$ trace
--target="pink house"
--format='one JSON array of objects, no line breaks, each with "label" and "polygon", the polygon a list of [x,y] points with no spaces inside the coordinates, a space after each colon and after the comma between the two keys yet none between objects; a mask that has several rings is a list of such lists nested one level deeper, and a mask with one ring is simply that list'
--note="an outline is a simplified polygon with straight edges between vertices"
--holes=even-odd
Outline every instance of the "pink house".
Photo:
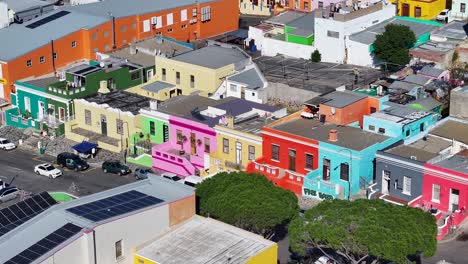
[{"label": "pink house", "polygon": [[416,74],[427,77],[434,80],[435,79],[448,81],[450,78],[450,73],[448,70],[444,70],[436,68],[430,65],[426,65]]}]

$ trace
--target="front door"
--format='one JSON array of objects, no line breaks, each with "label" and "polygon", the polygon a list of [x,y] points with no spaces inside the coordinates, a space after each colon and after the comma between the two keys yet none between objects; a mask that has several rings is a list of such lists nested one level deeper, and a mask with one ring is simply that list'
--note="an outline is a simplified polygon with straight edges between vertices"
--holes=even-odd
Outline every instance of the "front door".
[{"label": "front door", "polygon": [[41,120],[44,118],[45,110],[45,103],[41,101],[39,101],[38,104],[39,108],[38,106],[38,119]]},{"label": "front door", "polygon": [[410,7],[409,9],[409,4],[403,4],[402,7],[402,16],[409,16],[409,11]]},{"label": "front door", "polygon": [[296,151],[292,149],[289,149],[289,159],[288,157],[289,165],[289,170],[292,171],[296,171]]},{"label": "front door", "polygon": [[323,162],[323,180],[326,181],[330,181],[330,160],[328,159],[324,159]]},{"label": "front door", "polygon": [[107,119],[105,115],[101,115],[101,134],[105,136],[107,136]]},{"label": "front door", "polygon": [[191,154],[194,155],[197,153],[196,148],[196,138],[195,133],[191,132],[190,135],[191,150]]},{"label": "front door", "polygon": [[238,142],[236,142],[236,164],[241,164],[242,162],[242,143]]},{"label": "front door", "polygon": [[451,189],[450,200],[450,206],[449,210],[453,212],[459,209],[459,190],[455,189]]},{"label": "front door", "polygon": [[383,172],[382,183],[382,193],[385,194],[389,194],[390,182],[390,173],[389,171],[385,171]]}]

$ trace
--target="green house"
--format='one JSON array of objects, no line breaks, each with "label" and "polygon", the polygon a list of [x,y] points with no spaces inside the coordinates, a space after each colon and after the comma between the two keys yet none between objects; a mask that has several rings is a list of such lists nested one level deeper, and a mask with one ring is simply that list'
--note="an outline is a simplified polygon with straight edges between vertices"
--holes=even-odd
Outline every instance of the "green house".
[{"label": "green house", "polygon": [[314,41],[314,25],[315,15],[314,13],[310,13],[299,18],[289,23],[284,27],[285,37],[285,41],[298,44],[312,46]]}]

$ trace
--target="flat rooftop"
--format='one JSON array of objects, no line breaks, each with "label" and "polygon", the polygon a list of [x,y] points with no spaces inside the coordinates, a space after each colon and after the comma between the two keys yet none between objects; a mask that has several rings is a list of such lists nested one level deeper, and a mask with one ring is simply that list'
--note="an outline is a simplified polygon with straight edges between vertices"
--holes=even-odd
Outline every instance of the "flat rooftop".
[{"label": "flat rooftop", "polygon": [[242,132],[261,137],[261,132],[263,127],[269,122],[272,122],[268,120],[270,119],[266,119],[262,117],[255,117],[257,118],[250,119],[240,122],[234,123],[234,127],[232,129],[236,130],[237,131]]},{"label": "flat rooftop", "polygon": [[227,263],[234,264],[247,263],[249,259],[275,245],[274,242],[267,240],[262,237],[248,232],[236,227],[228,225],[214,219],[195,216],[193,218],[175,227],[168,232],[141,249],[137,250],[136,254],[147,259],[157,263],[174,264],[184,263],[203,264],[212,264]]},{"label": "flat rooftop", "polygon": [[439,27],[436,22],[429,23],[426,21],[418,21],[415,19],[404,19],[395,17],[390,19],[389,19],[368,28],[363,31],[350,35],[349,39],[358,42],[369,45],[373,44],[375,40],[377,35],[382,34],[385,30],[385,26],[390,24],[394,24],[408,26],[414,33],[417,38],[438,28]]},{"label": "flat rooftop", "polygon": [[384,152],[405,158],[419,161],[426,162],[438,156],[441,151],[446,149],[452,146],[451,142],[446,140],[431,136],[427,136],[425,140],[421,139],[408,145],[400,145],[387,150]]},{"label": "flat rooftop", "polygon": [[[292,21],[285,26],[296,28],[296,30],[288,33],[301,36],[309,36],[314,34],[315,18],[315,11],[312,11],[312,12]],[[303,33],[304,34],[299,34],[299,33]],[[294,32],[296,33],[291,33]]]},{"label": "flat rooftop", "polygon": [[435,165],[446,168],[450,170],[451,170],[467,174],[468,177],[468,157],[464,155],[458,155],[458,154],[446,159],[433,164]]},{"label": "flat rooftop", "polygon": [[[365,131],[364,131],[359,128],[347,126],[339,126],[335,124],[323,124],[317,120],[313,120],[298,118],[271,128],[273,129],[300,136],[306,138],[323,142],[358,151],[363,150],[377,143],[385,142],[389,137]],[[338,130],[338,140],[334,142],[329,141],[329,132],[333,129]]]},{"label": "flat rooftop", "polygon": [[20,81],[20,82],[32,85],[38,87],[46,89],[51,85],[55,83],[59,82],[59,78],[55,77],[47,77],[45,78],[36,79],[25,81]]},{"label": "flat rooftop", "polygon": [[235,82],[245,84],[248,89],[255,89],[263,88],[264,84],[262,79],[259,74],[260,74],[254,67],[250,69],[234,75],[229,76],[227,79]]},{"label": "flat rooftop", "polygon": [[220,46],[216,45],[210,45],[200,49],[189,52],[187,52],[171,58],[173,60],[195,65],[203,67],[212,69],[216,69],[224,67],[232,64],[236,64],[243,61],[249,60],[250,56],[235,46],[229,47]]},{"label": "flat rooftop", "polygon": [[283,26],[293,22],[294,21],[306,15],[306,13],[297,11],[293,11],[289,10],[284,12],[270,18],[264,21],[264,22],[274,24],[281,25]]},{"label": "flat rooftop", "polygon": [[[274,57],[261,56],[254,59],[255,62],[268,82],[273,83],[281,83],[296,88],[322,94],[328,93],[334,91],[339,87],[344,85],[351,91],[353,86],[358,87],[367,84],[372,80],[378,79],[381,75],[380,70],[360,66],[344,64],[328,63],[323,62],[315,63],[309,60],[290,58],[279,55]],[[359,72],[358,84],[354,85],[355,78],[353,69],[357,69]]]},{"label": "flat rooftop", "polygon": [[172,115],[180,116],[184,116],[191,113],[192,111],[196,109],[200,111],[204,110],[208,108],[208,106],[213,106],[222,102],[222,101],[215,100],[210,98],[197,95],[192,95],[184,96],[186,95],[181,95],[169,99],[161,103],[158,107],[158,111],[161,112]]},{"label": "flat rooftop", "polygon": [[9,9],[11,9],[17,13],[20,12],[25,11],[29,9],[51,5],[53,5],[53,3],[44,1],[36,0],[6,0]]},{"label": "flat rooftop", "polygon": [[141,108],[149,107],[151,99],[146,97],[131,93],[123,91],[118,90],[116,91],[112,91],[108,93],[104,94],[98,94],[85,97],[82,99],[88,102],[93,102],[99,104],[107,104],[109,107],[121,110],[123,112],[130,112],[134,115],[138,114]]},{"label": "flat rooftop", "polygon": [[323,96],[324,101],[321,103],[328,106],[342,108],[367,98],[367,96],[362,94],[348,91],[337,91],[330,93]]},{"label": "flat rooftop", "polygon": [[164,89],[174,87],[176,86],[172,84],[160,81],[155,81],[157,82],[150,83],[143,86],[142,87],[141,89],[146,90],[144,91],[152,92],[156,93]]},{"label": "flat rooftop", "polygon": [[429,83],[432,79],[428,77],[420,75],[412,74],[411,74],[407,76],[402,80],[408,83],[411,83],[423,86]]},{"label": "flat rooftop", "polygon": [[433,36],[445,38],[448,40],[457,40],[461,41],[465,40],[468,36],[468,25],[466,22],[458,21],[453,21],[440,28],[436,31],[431,34]]},{"label": "flat rooftop", "polygon": [[455,140],[461,142],[465,144],[468,144],[468,123],[463,122],[452,119],[450,119],[434,128],[429,133],[433,135],[439,136],[450,140],[454,139]]}]

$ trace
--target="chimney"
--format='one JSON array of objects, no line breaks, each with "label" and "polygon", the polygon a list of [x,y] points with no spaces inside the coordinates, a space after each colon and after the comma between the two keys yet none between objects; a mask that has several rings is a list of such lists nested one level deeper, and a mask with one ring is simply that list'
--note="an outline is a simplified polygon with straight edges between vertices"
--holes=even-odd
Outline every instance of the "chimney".
[{"label": "chimney", "polygon": [[329,132],[329,141],[335,142],[338,141],[338,131],[334,129],[331,129]]},{"label": "chimney", "polygon": [[229,128],[234,128],[234,117],[232,116],[226,116],[226,122],[227,122],[226,126]]},{"label": "chimney", "polygon": [[151,100],[150,103],[150,110],[155,111],[157,111],[158,107],[158,102],[155,100]]},{"label": "chimney", "polygon": [[98,93],[103,94],[109,93],[110,91],[107,86],[107,81],[103,80],[104,81],[100,81],[100,85],[98,91]]},{"label": "chimney", "polygon": [[137,54],[137,49],[136,45],[132,44],[130,44],[130,54],[133,55]]}]

